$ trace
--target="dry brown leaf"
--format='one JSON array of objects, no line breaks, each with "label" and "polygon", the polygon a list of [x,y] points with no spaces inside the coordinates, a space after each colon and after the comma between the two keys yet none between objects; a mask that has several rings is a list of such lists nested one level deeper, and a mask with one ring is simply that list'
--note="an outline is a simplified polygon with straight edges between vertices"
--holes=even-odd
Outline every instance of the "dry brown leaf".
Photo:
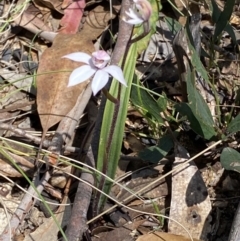
[{"label": "dry brown leaf", "polygon": [[60,13],[64,12],[62,10],[62,1],[58,0],[35,0],[33,1],[35,5],[40,7],[41,8],[46,8],[50,10],[52,9],[58,11]]},{"label": "dry brown leaf", "polygon": [[239,68],[239,63],[234,61],[231,61],[229,64],[229,61],[226,61],[226,63],[223,63],[223,65],[221,73],[225,75],[233,75],[237,77],[239,77],[240,74],[239,71],[240,73]]},{"label": "dry brown leaf", "polygon": [[[1,165],[0,173],[9,177],[22,177],[22,175],[15,167],[11,162],[4,157],[2,157],[3,159],[0,158],[0,167]],[[15,162],[15,164],[19,166],[24,172],[29,172],[30,170],[33,174],[34,166],[34,165],[23,157],[17,155],[9,152],[8,153]]]},{"label": "dry brown leaf", "polygon": [[[193,14],[200,11],[198,5],[199,4],[194,4],[200,1],[198,0],[194,1],[182,0],[171,0],[172,4],[176,7],[174,8],[173,6],[173,10],[177,19],[182,26],[184,26],[186,23],[187,17],[189,14],[189,13]],[[183,14],[180,14],[181,13]]]},{"label": "dry brown leaf", "polygon": [[129,134],[128,136],[127,134],[126,141],[123,143],[125,144],[125,148],[128,149],[130,148],[133,152],[137,152],[137,153],[143,150],[145,146],[142,143],[134,134]]},{"label": "dry brown leaf", "polygon": [[82,83],[72,87],[67,87],[69,76],[72,70],[80,66],[81,64],[61,57],[67,54],[80,51],[90,54],[94,51],[94,47],[89,36],[80,33],[72,35],[62,34],[58,34],[54,40],[52,47],[46,50],[41,57],[38,70],[37,81],[37,104],[43,131],[45,132],[52,126],[59,122],[71,109],[74,105],[77,98],[84,90],[87,84],[87,82]]},{"label": "dry brown leaf", "polygon": [[[181,236],[168,233],[161,232],[157,232],[156,230],[156,232],[148,234],[143,235],[139,237],[136,241],[150,241],[148,240],[155,241],[192,241],[190,240],[192,239]],[[200,241],[200,240],[193,238],[194,241]]]},{"label": "dry brown leaf", "polygon": [[[0,216],[0,221],[1,219],[0,226],[0,233],[2,234],[6,227],[8,226],[9,222],[8,217],[7,219],[7,214],[4,209],[4,207],[7,209],[8,215],[14,214],[19,204],[19,197],[14,195],[13,188],[13,186],[12,186],[8,183],[1,182],[0,191],[1,189],[1,197]],[[5,193],[6,191],[6,195],[5,197]]]},{"label": "dry brown leaf", "polygon": [[128,226],[132,226],[132,224],[128,224],[117,228],[115,227],[102,227],[101,230],[97,229],[94,233],[101,231],[100,232],[102,233],[99,233],[95,236],[91,237],[92,241],[98,241],[102,240],[107,241],[120,241],[127,240],[125,241],[134,240],[130,235],[132,229]]},{"label": "dry brown leaf", "polygon": [[76,33],[78,30],[80,26],[85,6],[86,6],[85,1],[81,0],[79,0],[72,2],[64,11],[64,16],[61,20],[60,25],[61,27],[59,31],[61,33]]},{"label": "dry brown leaf", "polygon": [[21,26],[27,29],[32,32],[40,31],[51,31],[51,30],[41,19],[37,17],[37,15],[39,12],[39,10],[35,7],[33,5],[29,5],[27,9],[25,10],[21,16],[21,18],[16,18],[15,21],[16,24]]},{"label": "dry brown leaf", "polygon": [[[208,194],[207,189],[199,171],[193,161],[189,162],[191,163],[186,164],[181,168],[173,173],[172,178],[172,195],[170,211],[170,216],[171,220],[169,220],[168,228],[169,232],[180,235],[188,236],[187,232],[177,223],[172,220],[175,220],[184,226],[188,231],[194,238],[206,240],[210,228],[211,230],[210,219],[211,203]],[[189,159],[189,155],[185,148],[179,145],[175,145],[175,153],[174,170],[181,164],[185,163]]]},{"label": "dry brown leaf", "polygon": [[238,26],[239,26],[240,22],[240,20],[239,16],[232,14],[232,16],[230,20],[230,24],[232,24]]},{"label": "dry brown leaf", "polygon": [[72,108],[75,104],[77,98],[84,90],[87,84],[87,82],[71,87],[67,87],[69,76],[72,70],[81,65],[81,64],[61,57],[74,52],[84,52],[90,54],[95,51],[92,40],[96,39],[101,33],[106,26],[107,22],[110,18],[110,15],[105,11],[103,6],[98,6],[89,14],[89,18],[91,18],[91,25],[85,24],[83,31],[79,33],[71,35],[72,34],[58,34],[54,40],[52,47],[48,49],[42,54],[39,65],[37,76],[37,102],[38,110],[44,134],[51,127],[60,121]]},{"label": "dry brown leaf", "polygon": [[62,5],[63,10],[64,9],[68,7],[69,5],[73,3],[73,0],[63,0]]}]

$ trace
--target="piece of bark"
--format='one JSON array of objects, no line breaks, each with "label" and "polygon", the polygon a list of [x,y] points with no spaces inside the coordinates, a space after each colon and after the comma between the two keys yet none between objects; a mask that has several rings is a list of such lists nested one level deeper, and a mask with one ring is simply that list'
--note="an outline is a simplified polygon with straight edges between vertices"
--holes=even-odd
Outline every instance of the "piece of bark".
[{"label": "piece of bark", "polygon": [[[175,149],[175,159],[173,168],[176,170],[172,175],[172,194],[170,212],[170,218],[168,226],[170,232],[172,233],[189,237],[189,234],[186,232],[187,229],[193,238],[207,240],[207,236],[211,229],[210,220],[211,203],[208,194],[207,189],[199,171],[196,166],[194,162],[190,162],[178,168],[181,164],[187,161],[190,157],[185,148],[181,146],[176,144]],[[181,226],[173,220],[175,220],[183,225]],[[182,228],[185,226],[186,230]]]},{"label": "piece of bark", "polygon": [[[67,227],[66,234],[68,241],[77,241],[82,239],[83,233],[87,231],[88,228],[87,223],[87,215],[89,206],[91,201],[92,189],[90,186],[85,183],[81,182],[79,182],[72,210],[72,214]],[[89,172],[83,172],[81,175],[81,180],[83,180],[88,183],[92,185],[94,185],[94,179],[93,175]],[[88,150],[87,156],[86,159],[86,164],[87,164],[93,167],[95,166],[95,163],[91,147],[91,145]]]},{"label": "piece of bark", "polygon": [[240,224],[240,204],[239,202],[235,215],[232,225],[230,233],[228,240],[229,241],[239,241],[240,239],[240,234],[239,230]]}]

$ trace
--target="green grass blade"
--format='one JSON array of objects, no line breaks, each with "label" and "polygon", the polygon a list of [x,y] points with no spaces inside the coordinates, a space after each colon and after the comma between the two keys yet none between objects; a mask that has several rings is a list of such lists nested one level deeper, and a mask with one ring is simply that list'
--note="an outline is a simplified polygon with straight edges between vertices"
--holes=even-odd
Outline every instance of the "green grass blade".
[{"label": "green grass blade", "polygon": [[[222,32],[224,30],[228,23],[231,17],[233,10],[233,8],[235,4],[235,0],[227,0],[225,3],[224,10],[220,13],[216,22],[216,26],[214,34],[214,40],[218,40],[217,39]],[[216,16],[215,18],[217,18]]]},{"label": "green grass blade", "polygon": [[[120,105],[118,116],[116,122],[116,127],[114,130],[113,136],[110,148],[109,156],[107,157],[108,163],[107,170],[107,174],[110,178],[114,178],[116,171],[120,155],[122,144],[123,137],[128,105],[131,89],[132,80],[134,75],[136,62],[137,50],[137,43],[134,43],[130,49],[126,61],[124,71],[124,75],[126,79],[128,87],[121,86]],[[106,152],[107,144],[110,133],[111,124],[113,117],[114,108],[114,104],[108,100],[104,111],[103,122],[101,130],[101,134],[99,146],[97,165],[97,170],[102,170],[104,166],[104,162],[106,157]],[[119,84],[117,81],[113,81],[110,89],[110,93],[116,97],[116,93],[118,92]],[[110,191],[111,185],[112,183],[106,180],[103,191],[108,194]],[[98,207],[102,207],[106,200],[106,196],[101,196],[100,201]]]}]

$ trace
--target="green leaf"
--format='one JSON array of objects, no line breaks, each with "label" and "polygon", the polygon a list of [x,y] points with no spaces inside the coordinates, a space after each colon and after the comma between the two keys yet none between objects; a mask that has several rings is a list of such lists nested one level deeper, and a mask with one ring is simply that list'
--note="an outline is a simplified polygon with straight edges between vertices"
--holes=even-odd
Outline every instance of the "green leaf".
[{"label": "green leaf", "polygon": [[226,170],[230,170],[240,172],[240,153],[235,150],[231,148],[227,147],[228,148],[224,148],[222,152],[220,157],[220,161],[222,165]]},{"label": "green leaf", "polygon": [[147,90],[140,88],[139,88],[136,86],[132,86],[131,96],[131,100],[133,104],[137,107],[142,109],[145,115],[148,113],[156,119],[159,123],[163,123],[163,121],[160,115],[160,112],[164,111],[154,99],[148,92]]},{"label": "green leaf", "polygon": [[213,127],[206,122],[202,120],[202,117],[197,114],[187,103],[181,103],[176,105],[175,106],[176,110],[183,116],[186,116],[190,123],[190,126],[194,132],[195,132],[199,135],[208,140],[212,138],[212,137],[216,135],[216,133]]},{"label": "green leaf", "polygon": [[169,17],[166,17],[164,18],[167,24],[170,31],[173,35],[175,35],[179,32],[182,27],[182,26],[178,21],[174,19]]},{"label": "green leaf", "polygon": [[192,114],[196,119],[196,123],[192,123],[193,120],[194,122],[194,118],[192,118],[191,124],[195,127],[194,131],[195,131],[199,134],[206,139],[209,139],[215,135],[216,135],[214,128],[214,122],[210,111],[208,106],[201,95],[196,88],[194,84],[195,77],[193,72],[189,69],[187,73],[187,90],[188,96],[189,106],[192,112]]},{"label": "green leaf", "polygon": [[227,130],[230,134],[235,133],[239,131],[240,131],[240,114],[238,114],[229,124],[227,128]]},{"label": "green leaf", "polygon": [[221,11],[215,1],[216,0],[211,0],[209,8],[212,13],[212,19],[214,23],[218,23],[217,22],[221,13]]},{"label": "green leaf", "polygon": [[[219,15],[218,18],[214,16],[215,19],[217,19],[216,24],[216,26],[214,34],[214,40],[216,40],[225,28],[227,25],[231,17],[233,10],[233,8],[235,4],[235,0],[227,0],[225,3],[224,9]],[[215,6],[214,10],[217,11],[216,8]],[[216,12],[215,11],[215,15],[218,15]]]},{"label": "green leaf", "polygon": [[[210,10],[212,13],[212,19],[214,23],[218,23],[217,22],[221,13],[221,11],[215,1],[212,0],[212,3],[210,3]],[[233,28],[228,22],[226,26],[224,29],[224,31],[226,31],[230,36],[233,42],[236,46],[238,49],[238,45],[236,36],[233,30]]]},{"label": "green leaf", "polygon": [[187,81],[188,98],[190,103],[188,104],[184,103],[178,104],[175,106],[178,111],[183,115],[186,115],[190,123],[191,128],[198,134],[204,138],[207,139],[211,139],[214,135],[215,137],[216,133],[213,126],[214,126],[214,122],[211,115],[210,111],[206,103],[202,97],[193,85],[191,81]]},{"label": "green leaf", "polygon": [[167,105],[167,97],[165,93],[162,93],[162,96],[159,97],[157,101],[157,103],[162,113],[165,109],[166,111]]},{"label": "green leaf", "polygon": [[237,49],[238,48],[238,44],[236,36],[232,26],[228,23],[225,28],[224,31],[226,31],[229,35],[231,38],[234,45],[236,45]]},{"label": "green leaf", "polygon": [[139,157],[144,160],[153,163],[158,163],[161,159],[167,155],[169,151],[173,148],[174,144],[173,139],[172,141],[172,136],[168,135],[164,135],[159,141],[158,145],[156,146],[149,147],[145,149],[139,153]]},{"label": "green leaf", "polygon": [[211,113],[208,106],[201,95],[193,84],[193,81],[188,79],[187,82],[187,89],[189,105],[193,112],[194,113],[196,114],[196,117],[200,117],[201,120],[206,123],[210,126],[214,126],[214,122],[212,118]]},{"label": "green leaf", "polygon": [[192,53],[191,60],[191,62],[193,66],[198,73],[200,73],[201,77],[206,81],[209,83],[210,81],[209,82],[208,74],[200,59],[198,54],[194,47],[190,44],[189,43],[189,47]]},{"label": "green leaf", "polygon": [[[210,5],[210,10],[212,13],[212,19],[215,24],[216,24],[220,16],[221,12],[221,11],[218,6],[214,0],[212,0],[212,1]],[[224,31],[226,31],[230,36],[234,44],[238,47],[237,42],[236,36],[232,27],[228,22],[226,26],[224,29]]]}]

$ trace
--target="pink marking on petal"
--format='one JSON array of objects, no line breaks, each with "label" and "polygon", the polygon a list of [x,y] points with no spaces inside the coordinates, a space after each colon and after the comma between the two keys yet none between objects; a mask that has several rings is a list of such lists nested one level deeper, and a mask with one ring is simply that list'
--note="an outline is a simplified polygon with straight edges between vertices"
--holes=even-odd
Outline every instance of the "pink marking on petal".
[{"label": "pink marking on petal", "polygon": [[104,68],[106,66],[110,59],[110,57],[105,51],[101,50],[100,50],[98,51],[97,51],[93,53],[92,54],[92,61],[95,66],[100,69]]},{"label": "pink marking on petal", "polygon": [[98,50],[100,51],[93,52],[92,55],[93,56],[97,59],[102,60],[110,60],[110,56],[108,55],[106,51],[102,50]]}]

